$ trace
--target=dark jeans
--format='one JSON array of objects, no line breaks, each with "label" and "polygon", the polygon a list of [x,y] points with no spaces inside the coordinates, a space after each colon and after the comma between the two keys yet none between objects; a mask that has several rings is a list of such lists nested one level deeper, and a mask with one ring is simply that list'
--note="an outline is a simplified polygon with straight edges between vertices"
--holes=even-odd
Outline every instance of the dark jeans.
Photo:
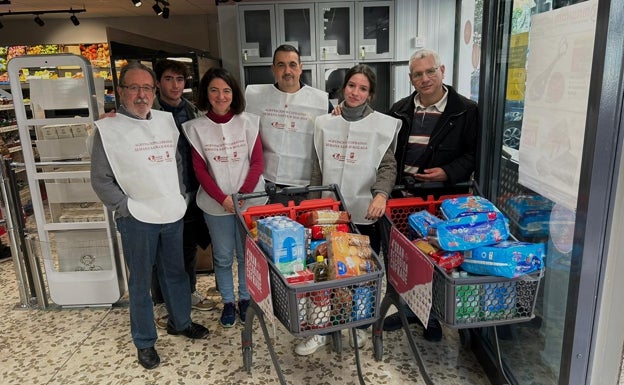
[{"label": "dark jeans", "polygon": [[[193,198],[186,212],[184,218],[183,241],[182,245],[183,249],[184,268],[189,278],[190,288],[191,293],[196,292],[196,261],[197,245],[205,249],[211,242],[210,236],[203,217],[203,212],[198,207]],[[152,299],[155,304],[159,304],[164,302],[161,286],[159,282],[156,265],[154,264],[152,274]]]},{"label": "dark jeans", "polygon": [[150,289],[152,278],[152,266],[156,264],[164,296],[172,325],[178,331],[186,329],[190,324],[191,300],[188,290],[188,277],[183,270],[183,260],[181,251],[182,237],[182,220],[167,224],[152,224],[139,221],[132,217],[123,217],[116,220],[121,237],[125,261],[129,271],[128,284],[131,334],[136,347],[142,349],[154,346],[157,339],[157,332],[155,327],[152,301],[150,297]]}]

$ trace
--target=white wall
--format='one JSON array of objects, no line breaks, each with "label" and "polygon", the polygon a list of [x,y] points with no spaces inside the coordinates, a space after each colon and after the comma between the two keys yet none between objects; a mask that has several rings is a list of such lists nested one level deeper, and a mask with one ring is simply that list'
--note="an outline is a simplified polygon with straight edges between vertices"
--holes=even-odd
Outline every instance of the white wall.
[{"label": "white wall", "polygon": [[80,26],[74,26],[68,18],[58,19],[46,19],[44,27],[39,27],[30,19],[11,19],[7,17],[2,17],[3,28],[0,32],[0,45],[70,44],[103,42],[107,41],[106,32],[106,27],[111,27],[160,40],[194,48],[200,51],[207,51],[213,56],[218,57],[218,37],[216,31],[217,15],[177,16],[171,15],[169,19],[163,19],[159,17],[87,18],[81,18],[79,16]]}]

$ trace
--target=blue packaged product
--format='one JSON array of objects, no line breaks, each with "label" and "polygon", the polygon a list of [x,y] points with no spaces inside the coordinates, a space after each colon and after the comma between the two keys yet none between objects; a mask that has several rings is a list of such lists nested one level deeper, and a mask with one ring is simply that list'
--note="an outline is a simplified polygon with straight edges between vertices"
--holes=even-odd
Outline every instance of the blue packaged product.
[{"label": "blue packaged product", "polygon": [[500,210],[491,202],[487,199],[480,196],[462,196],[460,197],[446,199],[440,204],[440,209],[444,217],[448,219],[452,219],[480,213],[500,213]]},{"label": "blue packaged product", "polygon": [[516,307],[517,291],[515,281],[510,281],[512,282],[484,284],[483,287],[483,295],[482,299],[483,305],[483,315],[486,320],[495,320],[512,319],[516,314]]},{"label": "blue packaged product", "polygon": [[412,230],[416,232],[420,238],[427,236],[429,228],[432,226],[430,225],[437,223],[441,221],[441,219],[431,214],[427,210],[422,210],[409,215],[408,220],[410,226]]},{"label": "blue packaged product", "polygon": [[361,287],[356,287],[353,293],[353,305],[351,315],[351,319],[354,321],[366,319],[372,317],[374,313],[374,298],[373,291],[369,287],[363,286]]},{"label": "blue packaged product", "polygon": [[509,228],[508,221],[501,213],[493,212],[487,213],[478,213],[444,221],[434,224],[430,227],[428,239],[431,243],[444,250],[451,251],[460,251],[472,249],[481,246],[490,245],[504,241],[509,237]]},{"label": "blue packaged product", "polygon": [[490,275],[511,278],[530,273],[541,269],[543,265],[543,260],[545,256],[545,248],[543,243],[532,243],[512,241],[506,241],[493,245],[480,247],[464,252],[464,261],[461,266],[462,269],[470,273],[482,275]]},{"label": "blue packaged product", "polygon": [[303,225],[286,217],[280,216],[264,218],[257,221],[258,237],[258,244],[271,259],[281,273],[289,274],[306,269],[305,232]]},{"label": "blue packaged product", "polygon": [[548,235],[549,231],[550,214],[553,206],[553,202],[539,195],[519,195],[509,198],[506,203],[509,209],[508,214],[509,217],[517,227],[521,236],[526,237],[544,237]]}]

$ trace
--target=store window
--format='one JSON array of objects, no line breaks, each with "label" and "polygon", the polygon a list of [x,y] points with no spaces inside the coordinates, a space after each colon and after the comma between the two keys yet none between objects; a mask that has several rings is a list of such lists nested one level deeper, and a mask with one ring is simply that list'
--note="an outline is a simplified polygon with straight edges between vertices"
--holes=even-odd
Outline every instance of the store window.
[{"label": "store window", "polygon": [[581,1],[514,0],[511,14],[510,33],[504,41],[499,60],[504,76],[504,94],[497,97],[502,104],[502,148],[496,195],[497,204],[510,219],[511,232],[521,241],[544,243],[546,247],[545,267],[535,308],[535,317],[532,321],[497,328],[497,338],[489,331],[485,333],[494,348],[497,340],[510,384],[559,384],[564,338],[564,327],[573,243],[581,160],[591,63],[595,26],[595,9]]}]

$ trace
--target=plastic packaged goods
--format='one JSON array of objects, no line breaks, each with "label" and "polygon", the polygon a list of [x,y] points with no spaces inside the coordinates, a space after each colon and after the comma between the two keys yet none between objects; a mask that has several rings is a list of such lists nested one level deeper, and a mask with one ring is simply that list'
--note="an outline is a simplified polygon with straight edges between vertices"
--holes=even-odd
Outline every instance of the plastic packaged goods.
[{"label": "plastic packaged goods", "polygon": [[456,288],[456,303],[455,310],[456,312],[455,317],[458,323],[470,323],[479,321],[479,317],[481,312],[481,300],[480,285],[458,285]]},{"label": "plastic packaged goods", "polygon": [[351,318],[354,320],[361,320],[371,318],[374,312],[374,305],[373,307],[374,299],[374,294],[369,287],[365,286],[361,286],[355,288],[353,295],[353,308],[351,314]]},{"label": "plastic packaged goods", "polygon": [[334,231],[349,232],[350,229],[348,224],[328,224],[324,225],[314,225],[310,227],[312,234],[312,239],[317,240],[326,239],[329,234]]},{"label": "plastic packaged goods", "polygon": [[375,265],[372,261],[372,252],[368,236],[357,234],[334,231],[329,235],[327,243],[328,254],[336,278],[341,278],[354,277],[359,275],[368,273],[376,269]]},{"label": "plastic packaged goods", "polygon": [[440,210],[445,218],[450,219],[458,218],[464,216],[482,213],[486,214],[491,213],[500,213],[500,211],[494,204],[484,197],[478,196],[463,196],[461,197],[450,198],[443,201],[440,206]]},{"label": "plastic packaged goods", "polygon": [[421,238],[427,236],[429,228],[434,224],[441,222],[441,219],[437,217],[425,210],[422,210],[409,215],[408,220],[411,229],[415,232],[417,237]]},{"label": "plastic packaged goods", "polygon": [[499,276],[509,278],[513,278],[524,274],[528,274],[541,269],[543,265],[543,260],[545,256],[545,249],[544,244],[538,243],[533,243],[509,241],[505,241],[494,245],[480,247],[464,252],[465,256],[464,261],[461,266],[463,270],[467,271],[474,274]]},{"label": "plastic packaged goods", "polygon": [[258,237],[258,243],[271,259],[281,273],[286,274],[291,274],[305,269],[306,265],[305,238],[305,231],[303,226],[295,221],[285,217],[278,216],[274,217],[268,217],[257,221]]},{"label": "plastic packaged goods", "polygon": [[297,221],[303,225],[307,227],[315,225],[342,224],[348,224],[350,221],[350,214],[345,211],[321,210],[315,210],[302,213],[297,217]]},{"label": "plastic packaged goods", "polygon": [[[331,306],[330,289],[325,289],[311,292],[308,304],[309,308],[307,316],[308,323],[311,323],[312,328],[323,328],[331,325],[330,317],[331,313]],[[324,256],[318,256],[313,270],[315,283],[329,281],[329,268],[323,257]]]},{"label": "plastic packaged goods", "polygon": [[350,319],[353,307],[353,295],[350,289],[346,287],[337,287],[332,290],[332,301],[331,319],[332,325],[337,325],[344,324],[350,321]]},{"label": "plastic packaged goods", "polygon": [[487,213],[480,213],[468,215],[440,222],[431,226],[429,232],[428,240],[438,247],[448,251],[459,251],[473,249],[480,246],[490,245],[504,241],[509,237],[509,229],[508,220],[500,212],[491,212]]}]

